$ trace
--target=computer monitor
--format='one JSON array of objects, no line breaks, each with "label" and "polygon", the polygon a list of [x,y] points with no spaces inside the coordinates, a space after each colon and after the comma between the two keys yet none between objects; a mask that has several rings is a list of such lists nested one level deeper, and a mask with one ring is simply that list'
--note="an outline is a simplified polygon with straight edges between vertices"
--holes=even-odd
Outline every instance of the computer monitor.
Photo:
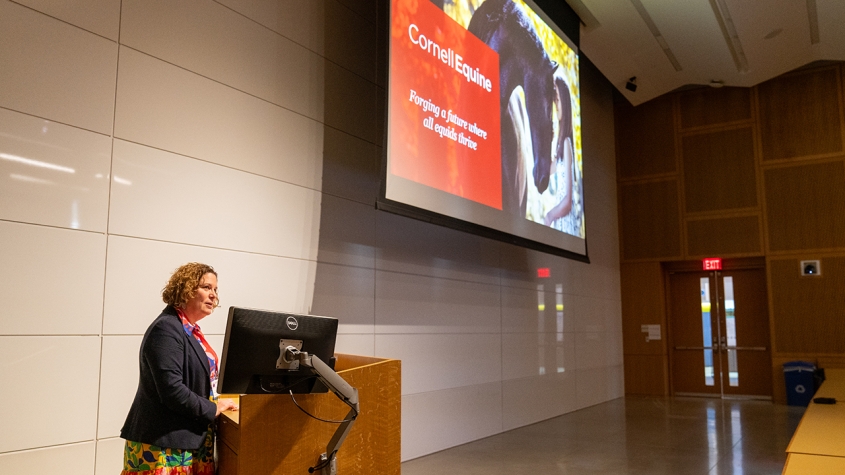
[{"label": "computer monitor", "polygon": [[299,394],[326,392],[327,388],[317,378],[313,370],[284,361],[281,357],[284,347],[290,345],[319,358],[332,368],[334,367],[334,352],[338,323],[335,318],[268,311],[235,307],[230,306],[219,373],[218,392],[222,394],[260,394],[293,392]]}]

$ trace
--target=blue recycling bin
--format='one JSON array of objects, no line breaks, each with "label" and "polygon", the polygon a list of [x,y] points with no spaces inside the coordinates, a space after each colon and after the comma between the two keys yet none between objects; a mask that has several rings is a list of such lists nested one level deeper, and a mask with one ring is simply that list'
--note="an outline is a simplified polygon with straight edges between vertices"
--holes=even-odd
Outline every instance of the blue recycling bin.
[{"label": "blue recycling bin", "polygon": [[815,392],[815,383],[814,376],[816,367],[813,363],[802,361],[792,361],[783,364],[783,369],[787,395],[787,404],[791,406],[808,406],[812,399]]}]

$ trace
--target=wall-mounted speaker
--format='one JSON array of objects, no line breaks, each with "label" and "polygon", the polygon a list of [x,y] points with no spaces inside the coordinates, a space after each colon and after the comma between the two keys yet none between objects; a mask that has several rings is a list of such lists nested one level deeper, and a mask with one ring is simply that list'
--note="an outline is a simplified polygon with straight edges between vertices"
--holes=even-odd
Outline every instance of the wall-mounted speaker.
[{"label": "wall-mounted speaker", "polygon": [[821,275],[821,268],[819,260],[807,260],[803,261],[800,261],[801,276],[817,276]]}]

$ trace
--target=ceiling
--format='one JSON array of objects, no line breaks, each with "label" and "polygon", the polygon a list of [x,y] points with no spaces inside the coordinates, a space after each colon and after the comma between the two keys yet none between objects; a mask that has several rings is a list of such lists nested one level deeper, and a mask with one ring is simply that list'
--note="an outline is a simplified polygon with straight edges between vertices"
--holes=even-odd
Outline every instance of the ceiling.
[{"label": "ceiling", "polygon": [[[845,0],[565,0],[582,19],[580,49],[634,106],[679,88],[696,85],[717,85],[750,87],[815,61],[845,61]],[[626,82],[636,76],[636,92],[626,89]]]}]

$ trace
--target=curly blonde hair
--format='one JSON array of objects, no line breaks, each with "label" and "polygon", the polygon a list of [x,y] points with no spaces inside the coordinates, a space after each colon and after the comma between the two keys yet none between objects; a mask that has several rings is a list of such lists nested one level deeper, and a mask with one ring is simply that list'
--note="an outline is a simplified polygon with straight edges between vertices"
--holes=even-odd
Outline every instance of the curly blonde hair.
[{"label": "curly blonde hair", "polygon": [[[174,271],[166,285],[162,290],[162,298],[165,303],[178,308],[186,305],[188,301],[194,297],[204,275],[210,273],[217,276],[216,272],[211,266],[201,263],[191,262],[181,266]],[[215,291],[215,307],[219,307],[219,300]]]}]

